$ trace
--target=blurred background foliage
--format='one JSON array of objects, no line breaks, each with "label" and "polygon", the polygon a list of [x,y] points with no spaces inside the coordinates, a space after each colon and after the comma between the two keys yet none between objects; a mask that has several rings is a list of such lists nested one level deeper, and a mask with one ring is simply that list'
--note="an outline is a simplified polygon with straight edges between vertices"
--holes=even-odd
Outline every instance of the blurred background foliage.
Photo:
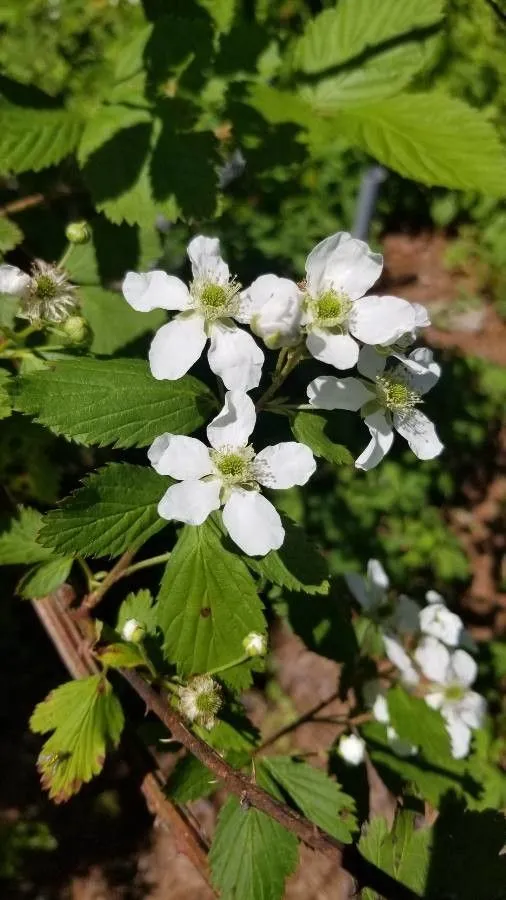
[{"label": "blurred background foliage", "polygon": [[[384,91],[369,99],[370,83],[345,82],[322,76],[309,50],[300,43],[311,19],[336,4],[293,0],[173,0],[168,21],[164,2],[121,0],[0,0],[0,251],[8,261],[26,268],[36,256],[55,261],[64,249],[66,223],[84,217],[91,222],[94,242],[75,251],[70,272],[81,288],[82,308],[94,331],[93,351],[100,355],[144,355],[151,331],[161,320],[158,312],[142,318],[127,308],[117,291],[125,269],[145,268],[157,261],[171,272],[184,271],[187,238],[197,230],[221,237],[227,258],[244,283],[266,270],[301,279],[308,250],[327,233],[352,228],[361,181],[376,156],[372,142],[346,118],[346,103],[384,102],[410,84],[418,94],[444,91],[477,109],[506,138],[506,23],[487,0],[448,0],[443,22],[437,17],[382,44],[379,53],[362,53],[359,68]],[[306,524],[327,552],[333,571],[360,570],[371,555],[384,560],[397,587],[419,595],[433,587],[455,602],[467,591],[475,573],[463,534],[461,523],[471,497],[481,498],[505,461],[500,432],[506,397],[506,368],[467,352],[465,346],[447,349],[443,355],[444,376],[428,403],[447,448],[442,458],[422,465],[399,445],[378,470],[358,474],[347,466],[323,466],[309,492],[289,492],[283,499],[287,513]],[[443,266],[457,273],[470,263],[479,274],[479,300],[494,308],[500,326],[506,318],[506,218],[504,172],[492,147],[492,165],[462,176],[472,186],[468,191],[428,185],[423,170],[405,178],[392,164],[381,190],[369,238],[379,248],[386,233],[443,230],[448,238]],[[0,472],[5,510],[19,502],[45,509],[74,488],[85,471],[119,455],[110,451],[79,448],[14,414],[0,423]],[[27,852],[51,849],[52,835],[37,821],[6,826],[0,858],[0,876],[10,877]],[[338,440],[354,451],[365,441],[361,425],[351,416]],[[495,603],[491,597],[483,612],[471,604],[467,615],[480,625],[494,623]],[[493,561],[496,592],[506,591],[504,564],[499,551]],[[8,301],[1,300],[0,327],[12,325]],[[0,618],[10,634],[12,615],[2,607]],[[387,60],[384,82],[379,77],[382,53],[393,53]],[[358,71],[345,62],[336,79]],[[431,116],[419,122],[430,138]],[[472,157],[478,151],[472,142],[461,150]],[[145,461],[142,453],[123,454],[133,461]],[[445,184],[445,174],[436,173],[434,184]]]}]

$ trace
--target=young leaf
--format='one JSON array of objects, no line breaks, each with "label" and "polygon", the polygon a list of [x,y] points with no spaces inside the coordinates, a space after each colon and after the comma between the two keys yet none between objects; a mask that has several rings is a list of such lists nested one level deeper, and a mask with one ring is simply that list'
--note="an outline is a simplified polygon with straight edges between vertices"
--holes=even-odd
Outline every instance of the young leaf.
[{"label": "young leaf", "polygon": [[332,433],[332,429],[335,425],[335,419],[324,413],[298,412],[291,425],[294,436],[299,441],[306,444],[318,456],[323,457],[335,465],[353,465],[353,457],[347,448],[341,444],[334,442],[326,431]]},{"label": "young leaf", "polygon": [[371,49],[380,46],[391,39],[400,37],[418,29],[433,26],[439,22],[443,14],[443,0],[426,0],[422,4],[415,0],[382,0],[381,5],[374,0],[340,0],[338,6],[324,11],[308,23],[295,48],[294,65],[306,73],[314,73],[343,64]]},{"label": "young leaf", "polygon": [[427,705],[423,699],[410,695],[400,685],[388,690],[387,701],[391,724],[401,739],[407,740],[415,746],[420,747],[429,759],[442,761],[450,756],[449,740],[441,714]]},{"label": "young leaf", "polygon": [[[158,623],[164,635],[164,648],[169,661],[175,663],[183,674],[203,673],[232,662],[244,655],[243,640],[251,631],[263,633],[265,628],[261,602],[257,594],[253,579],[241,558],[226,549],[216,525],[208,519],[201,527],[184,527],[165,570],[158,598]],[[227,671],[222,676],[227,679]]]},{"label": "young leaf", "polygon": [[302,528],[285,519],[284,523],[285,531],[285,539],[281,548],[276,551],[271,551],[265,556],[259,559],[245,556],[243,558],[249,567],[254,571],[268,579],[271,583],[296,591],[303,591],[308,594],[327,594],[329,589],[328,574],[328,568],[323,557],[313,545],[308,541]]},{"label": "young leaf", "polygon": [[60,507],[46,514],[40,534],[40,539],[44,546],[51,547],[62,553],[75,553],[85,556],[116,556],[128,549],[136,549],[166,525],[165,521],[158,516],[157,505],[167,482],[148,467],[119,463],[112,463],[91,474],[82,487],[63,501]]},{"label": "young leaf", "polygon": [[82,314],[88,321],[93,333],[93,340],[90,348],[91,352],[100,355],[111,355],[148,332],[152,332],[163,324],[165,320],[165,316],[162,310],[154,310],[146,314],[137,312],[125,303],[123,296],[116,292],[105,290],[100,287],[88,286],[80,293]]},{"label": "young leaf", "polygon": [[134,593],[130,593],[122,603],[119,609],[116,627],[116,631],[121,634],[123,627],[128,620],[134,619],[145,628],[147,633],[153,633],[156,629],[156,611],[153,605],[153,599],[150,591],[145,589]]},{"label": "young leaf", "polygon": [[5,103],[0,106],[0,166],[3,173],[12,172],[16,173],[30,170],[37,171],[58,162],[73,151],[79,139],[82,127],[80,120],[75,115],[64,109],[49,109],[20,107]]},{"label": "young leaf", "polygon": [[71,569],[73,562],[73,558],[70,556],[62,558],[57,557],[31,569],[22,577],[17,586],[17,593],[24,598],[30,599],[42,597],[54,590],[66,581]]},{"label": "young leaf", "polygon": [[304,815],[324,830],[339,840],[349,844],[358,825],[354,814],[355,803],[352,797],[341,791],[340,786],[322,771],[316,769],[305,763],[296,761],[289,757],[267,757],[261,763],[291,798]]},{"label": "young leaf", "polygon": [[84,444],[112,445],[118,447],[146,446],[157,436],[165,431],[182,434],[190,433],[204,422],[215,407],[215,400],[208,388],[196,379],[188,375],[174,382],[158,381],[151,376],[147,364],[140,360],[128,359],[99,360],[84,358],[58,361],[51,369],[21,378],[15,400],[15,409],[33,415],[37,421],[62,434]]},{"label": "young leaf", "polygon": [[403,175],[426,184],[473,190],[500,197],[505,195],[504,169],[506,162],[506,154],[493,127],[479,111],[452,97],[436,91],[428,93],[403,94],[380,103],[344,109],[339,113],[339,131],[382,163]]},{"label": "young leaf", "polygon": [[0,565],[18,565],[31,564],[48,561],[53,555],[52,550],[45,547],[38,543],[38,533],[42,523],[42,516],[37,510],[27,507],[19,507],[17,516],[10,519],[3,519],[0,525]]},{"label": "young leaf", "polygon": [[145,665],[145,661],[138,645],[131,643],[124,643],[118,642],[106,646],[97,650],[96,655],[102,665],[114,668],[136,668],[134,667]]},{"label": "young leaf", "polygon": [[216,778],[202,763],[193,756],[189,755],[180,760],[171,774],[165,786],[165,792],[174,802],[184,804],[200,798],[209,796],[219,788]]},{"label": "young leaf", "polygon": [[49,791],[49,797],[57,802],[64,802],[101,771],[107,749],[118,745],[124,722],[123,711],[108,681],[98,674],[84,679],[66,683],[53,690],[44,701],[37,705],[30,720],[30,728],[34,733],[54,732],[45,743],[38,758],[38,768],[41,775],[42,786]]},{"label": "young leaf", "polygon": [[209,857],[213,883],[220,892],[221,900],[281,900],[286,879],[296,868],[298,853],[297,839],[274,820],[262,812],[253,808],[243,809],[236,797],[230,797],[221,810]]},{"label": "young leaf", "polygon": [[23,241],[23,233],[16,223],[3,215],[0,219],[0,253],[6,253],[13,249]]}]

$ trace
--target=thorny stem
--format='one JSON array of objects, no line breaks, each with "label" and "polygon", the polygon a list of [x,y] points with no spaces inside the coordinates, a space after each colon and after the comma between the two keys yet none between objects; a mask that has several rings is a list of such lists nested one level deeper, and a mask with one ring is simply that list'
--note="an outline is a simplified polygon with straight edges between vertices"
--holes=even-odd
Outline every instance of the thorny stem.
[{"label": "thorny stem", "polygon": [[300,361],[305,351],[305,346],[301,344],[291,350],[281,348],[271,384],[256,403],[257,412],[265,407],[266,403],[271,399]]},{"label": "thorny stem", "polygon": [[227,789],[240,798],[245,807],[252,806],[264,812],[294,834],[309,847],[326,854],[356,879],[359,887],[370,887],[389,900],[420,900],[420,896],[391,877],[364,858],[355,845],[346,845],[329,835],[284,803],[277,800],[252,781],[250,777],[232,767],[209,745],[194,734],[184,723],[181,717],[167,702],[167,698],[156,692],[136,671],[121,669],[120,673],[146,705],[167,727],[175,739],[182,744],[220,780],[224,782]]}]

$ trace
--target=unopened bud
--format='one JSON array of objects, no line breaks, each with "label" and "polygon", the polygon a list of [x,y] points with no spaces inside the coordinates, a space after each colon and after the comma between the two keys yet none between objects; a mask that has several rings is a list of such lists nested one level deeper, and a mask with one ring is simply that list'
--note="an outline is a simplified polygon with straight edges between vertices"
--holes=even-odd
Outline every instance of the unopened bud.
[{"label": "unopened bud", "polygon": [[76,244],[85,244],[91,239],[91,230],[87,222],[83,220],[84,221],[73,222],[68,225],[65,232],[67,240],[71,243]]},{"label": "unopened bud", "polygon": [[246,653],[249,657],[261,656],[265,655],[267,648],[267,641],[265,635],[251,631],[243,640],[243,646]]},{"label": "unopened bud", "polygon": [[353,733],[349,735],[343,735],[340,740],[338,746],[338,753],[348,764],[356,766],[363,762],[365,757],[365,741]]},{"label": "unopened bud", "polygon": [[61,328],[69,342],[73,344],[83,344],[88,342],[91,338],[91,330],[87,321],[82,316],[71,316],[62,323]]},{"label": "unopened bud", "polygon": [[122,629],[121,634],[124,640],[134,643],[139,643],[144,637],[146,630],[144,626],[135,619],[133,618],[126,621]]}]

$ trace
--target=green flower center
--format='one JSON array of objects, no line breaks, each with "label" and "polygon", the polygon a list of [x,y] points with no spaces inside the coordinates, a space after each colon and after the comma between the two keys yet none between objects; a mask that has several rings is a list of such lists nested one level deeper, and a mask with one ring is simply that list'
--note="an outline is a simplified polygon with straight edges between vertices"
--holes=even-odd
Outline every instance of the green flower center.
[{"label": "green flower center", "polygon": [[211,451],[211,456],[217,473],[225,485],[242,484],[253,484],[255,480],[251,465],[254,458],[254,449],[250,446],[238,448],[230,448],[224,447],[218,450]]},{"label": "green flower center", "polygon": [[445,699],[452,701],[457,701],[462,699],[465,693],[464,689],[461,685],[457,684],[453,684],[446,687],[445,692]]},{"label": "green flower center", "polygon": [[226,289],[222,286],[214,284],[208,284],[203,289],[200,296],[200,299],[203,306],[211,310],[220,310],[227,305],[228,297]]},{"label": "green flower center", "polygon": [[346,294],[330,289],[315,298],[307,297],[306,302],[307,307],[311,314],[313,324],[319,326],[326,328],[330,328],[343,325],[345,322],[352,308],[352,303]]},{"label": "green flower center", "polygon": [[223,475],[235,477],[243,475],[246,471],[247,465],[244,459],[239,454],[228,454],[221,459],[218,463],[218,468]]},{"label": "green flower center", "polygon": [[420,396],[417,392],[413,390],[404,382],[388,376],[382,376],[377,378],[377,389],[379,399],[382,405],[388,409],[395,411],[400,411],[412,408],[420,402]]},{"label": "green flower center", "polygon": [[221,704],[221,700],[219,694],[216,692],[211,691],[198,694],[195,699],[197,709],[200,714],[209,715],[214,715],[219,711]]},{"label": "green flower center", "polygon": [[36,280],[36,289],[35,291],[38,297],[43,300],[51,300],[57,295],[57,286],[54,280],[48,275],[39,275]]}]

